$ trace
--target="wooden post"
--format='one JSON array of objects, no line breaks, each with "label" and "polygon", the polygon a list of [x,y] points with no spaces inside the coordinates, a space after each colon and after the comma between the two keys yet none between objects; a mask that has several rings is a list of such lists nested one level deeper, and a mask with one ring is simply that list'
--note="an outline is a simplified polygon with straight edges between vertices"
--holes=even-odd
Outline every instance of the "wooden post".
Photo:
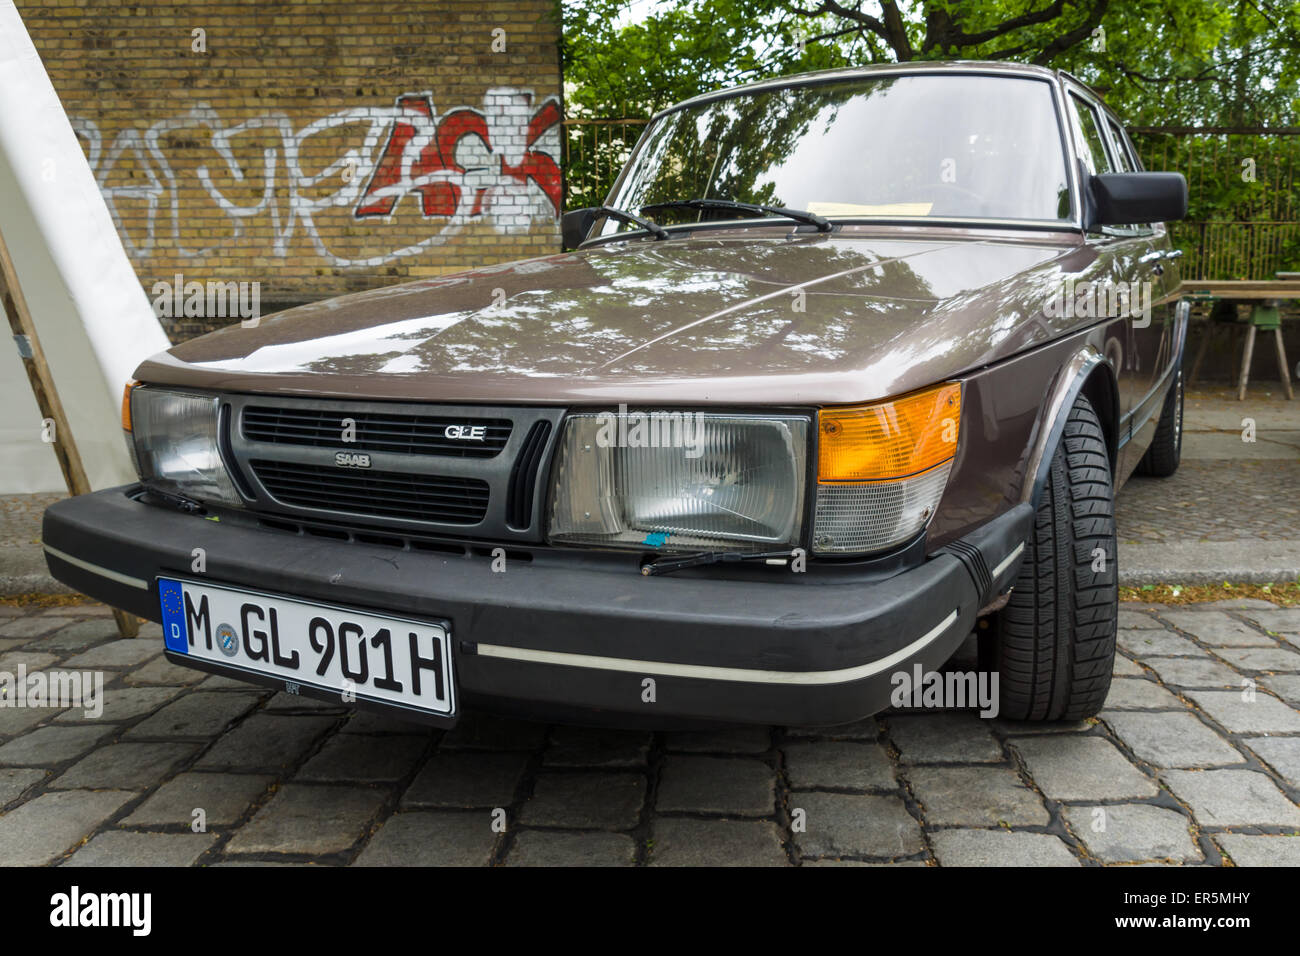
[{"label": "wooden post", "polygon": [[[12,332],[19,347],[24,366],[41,415],[53,425],[54,432],[51,444],[70,494],[75,496],[88,493],[92,490],[41,345],[4,238],[0,234],[0,297]],[[137,637],[139,630],[139,619],[115,607],[112,614],[123,639]]]},{"label": "wooden post", "polygon": [[1255,340],[1257,333],[1257,328],[1252,321],[1248,329],[1238,385],[1238,401],[1244,401],[1248,384]]},{"label": "wooden post", "polygon": [[1274,329],[1276,351],[1280,375],[1284,390],[1288,400],[1294,400],[1294,395],[1291,384],[1289,371],[1288,360],[1285,350],[1282,329],[1281,325]]}]

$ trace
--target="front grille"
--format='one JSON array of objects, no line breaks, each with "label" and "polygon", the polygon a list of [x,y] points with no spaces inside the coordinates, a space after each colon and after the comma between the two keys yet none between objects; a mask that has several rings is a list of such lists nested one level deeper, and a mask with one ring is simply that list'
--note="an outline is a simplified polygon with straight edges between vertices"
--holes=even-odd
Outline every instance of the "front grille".
[{"label": "front grille", "polygon": [[533,506],[534,490],[543,452],[551,430],[551,422],[543,420],[535,423],[527,435],[512,469],[509,486],[509,494],[506,508],[507,524],[512,528],[525,529],[531,525]]},{"label": "front grille", "polygon": [[[351,446],[362,452],[384,452],[469,458],[492,458],[507,445],[513,425],[509,419],[447,417],[374,412],[364,410],[348,411],[249,405],[242,412],[242,434],[247,440],[274,444],[337,448]],[[482,440],[448,438],[445,433],[448,426],[482,426],[484,431]],[[354,433],[344,442],[345,420],[352,420]]]},{"label": "front grille", "polygon": [[489,500],[489,484],[480,479],[377,471],[355,471],[303,463],[254,459],[250,464],[257,478],[272,496],[285,505],[359,515],[463,525],[479,524],[486,514]]},{"label": "front grille", "polygon": [[232,472],[242,476],[250,509],[270,519],[323,523],[388,534],[471,536],[480,541],[539,543],[543,537],[536,499],[564,411],[563,407],[410,403],[231,394],[226,398],[231,408],[223,426],[230,439],[224,452]]}]

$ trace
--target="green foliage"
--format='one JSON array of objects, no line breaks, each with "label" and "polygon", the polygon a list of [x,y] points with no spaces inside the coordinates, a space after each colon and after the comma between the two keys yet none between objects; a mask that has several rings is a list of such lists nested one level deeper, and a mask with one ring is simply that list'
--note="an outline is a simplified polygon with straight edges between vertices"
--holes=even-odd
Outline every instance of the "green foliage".
[{"label": "green foliage", "polygon": [[[644,116],[694,94],[738,82],[817,69],[901,60],[986,59],[1031,62],[1070,70],[1106,94],[1112,105],[1134,125],[1294,125],[1300,107],[1300,4],[1284,0],[1125,0],[922,0],[898,5],[888,0],[774,0],[561,0],[565,28],[563,56],[570,116]],[[626,14],[628,3],[643,18],[633,22]],[[796,32],[803,31],[806,41],[801,49]]]},{"label": "green foliage", "polygon": [[[702,92],[766,76],[802,72],[846,63],[835,46],[811,44],[801,56],[791,39],[797,17],[775,0],[680,0],[676,4],[660,6],[642,21],[618,26],[628,0],[563,0],[564,24],[562,59],[566,84],[566,109],[569,116],[647,117],[662,108]],[[640,6],[657,0],[631,0]]]}]

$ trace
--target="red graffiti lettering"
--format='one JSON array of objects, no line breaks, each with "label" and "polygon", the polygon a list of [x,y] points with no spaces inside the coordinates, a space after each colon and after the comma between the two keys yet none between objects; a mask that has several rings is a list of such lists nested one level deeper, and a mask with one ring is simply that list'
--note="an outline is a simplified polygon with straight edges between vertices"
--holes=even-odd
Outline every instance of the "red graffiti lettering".
[{"label": "red graffiti lettering", "polygon": [[[396,117],[379,161],[354,211],[355,218],[390,215],[404,195],[417,194],[423,216],[452,217],[462,210],[467,190],[472,195],[467,215],[478,216],[487,211],[493,189],[491,169],[482,167],[467,168],[458,161],[457,152],[466,137],[476,137],[494,160],[499,180],[521,186],[534,183],[546,197],[557,216],[562,205],[562,178],[557,160],[540,146],[541,137],[561,122],[559,105],[549,98],[531,116],[525,130],[511,130],[508,125],[516,120],[502,111],[488,115],[473,108],[458,108],[437,119],[429,95],[408,94],[398,97]],[[519,163],[512,163],[493,144],[493,132],[509,137],[523,136],[524,147]]]}]

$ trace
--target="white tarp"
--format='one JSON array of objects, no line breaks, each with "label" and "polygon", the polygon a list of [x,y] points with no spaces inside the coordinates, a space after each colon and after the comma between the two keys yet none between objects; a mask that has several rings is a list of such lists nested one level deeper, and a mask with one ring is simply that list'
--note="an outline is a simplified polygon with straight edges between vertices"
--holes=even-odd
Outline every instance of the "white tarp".
[{"label": "white tarp", "polygon": [[[12,0],[0,0],[0,225],[92,486],[97,489],[127,482],[134,477],[122,437],[119,416],[121,390],[141,360],[168,347],[168,341],[133,270],[68,119]],[[0,360],[1,443],[0,493],[64,490],[51,448],[41,442],[41,420],[15,352]]]}]

